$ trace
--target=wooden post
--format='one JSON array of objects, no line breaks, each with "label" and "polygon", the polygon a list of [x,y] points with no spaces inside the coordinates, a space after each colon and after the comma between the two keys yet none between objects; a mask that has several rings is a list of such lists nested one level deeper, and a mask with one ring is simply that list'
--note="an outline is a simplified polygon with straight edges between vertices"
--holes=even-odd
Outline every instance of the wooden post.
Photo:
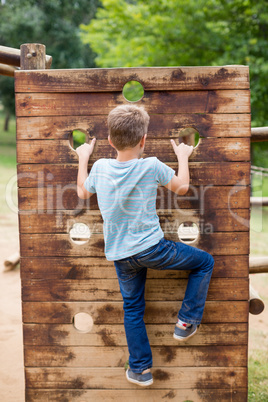
[{"label": "wooden post", "polygon": [[250,197],[250,202],[251,206],[268,206],[268,197]]},{"label": "wooden post", "polygon": [[0,62],[6,64],[15,66],[19,67],[20,65],[20,51],[19,49],[15,49],[8,47],[4,46],[0,46]]},{"label": "wooden post", "polygon": [[251,142],[268,141],[268,127],[259,127],[257,128],[251,128]]},{"label": "wooden post", "polygon": [[15,269],[15,267],[19,264],[20,260],[20,253],[18,252],[16,252],[6,259],[4,262],[5,271],[9,271]]},{"label": "wooden post", "polygon": [[39,44],[24,44],[20,46],[21,51],[20,66],[22,70],[41,70],[46,68],[46,49],[45,45]]},{"label": "wooden post", "polygon": [[250,257],[249,262],[249,272],[250,274],[254,273],[268,273],[268,257],[266,256],[261,256],[259,257]]},{"label": "wooden post", "polygon": [[[4,46],[0,46],[0,63],[11,66],[15,66],[20,67],[21,52],[20,49],[16,49]],[[50,55],[46,55],[46,69],[50,69],[52,62],[52,58]]]},{"label": "wooden post", "polygon": [[0,75],[8,76],[13,77],[14,77],[14,73],[17,69],[16,67],[5,64],[1,64],[0,62]]},{"label": "wooden post", "polygon": [[256,315],[260,314],[264,309],[264,303],[255,289],[250,285],[250,296],[249,311],[251,314]]}]

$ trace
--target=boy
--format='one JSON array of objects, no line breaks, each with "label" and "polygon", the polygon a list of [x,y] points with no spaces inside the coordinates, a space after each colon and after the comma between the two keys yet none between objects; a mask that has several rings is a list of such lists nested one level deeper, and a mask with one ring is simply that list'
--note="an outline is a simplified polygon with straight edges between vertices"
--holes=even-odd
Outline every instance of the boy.
[{"label": "boy", "polygon": [[173,140],[170,140],[178,160],[178,174],[155,157],[141,158],[146,141],[149,117],[145,109],[132,105],[121,105],[112,110],[108,115],[109,143],[117,152],[117,159],[100,159],[93,164],[90,174],[87,173],[88,160],[94,149],[95,139],[89,144],[82,144],[76,151],[79,157],[77,188],[78,196],[83,199],[89,198],[93,193],[97,193],[99,207],[104,221],[103,227],[106,259],[114,262],[124,303],[124,323],[129,352],[129,367],[126,373],[127,380],[141,386],[148,386],[154,382],[150,369],[152,365],[152,355],[143,318],[145,307],[144,293],[147,268],[162,270],[170,269],[177,270],[190,270],[187,287],[173,336],[179,341],[185,340],[194,335],[201,320],[214,263],[210,254],[180,242],[169,241],[164,238],[156,211],[156,200],[158,183],[179,195],[185,195],[189,187],[189,176],[188,159],[194,147],[181,143],[178,147]]}]

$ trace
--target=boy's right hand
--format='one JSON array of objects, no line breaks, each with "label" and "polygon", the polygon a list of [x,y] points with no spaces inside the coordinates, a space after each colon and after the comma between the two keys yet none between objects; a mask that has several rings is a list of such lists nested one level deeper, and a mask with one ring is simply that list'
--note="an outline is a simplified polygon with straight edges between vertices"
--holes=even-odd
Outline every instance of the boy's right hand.
[{"label": "boy's right hand", "polygon": [[178,160],[182,159],[183,158],[187,157],[187,159],[189,158],[193,151],[194,146],[193,148],[193,146],[186,145],[188,144],[181,143],[178,145],[176,145],[175,141],[172,139],[170,140],[174,151],[177,156]]}]

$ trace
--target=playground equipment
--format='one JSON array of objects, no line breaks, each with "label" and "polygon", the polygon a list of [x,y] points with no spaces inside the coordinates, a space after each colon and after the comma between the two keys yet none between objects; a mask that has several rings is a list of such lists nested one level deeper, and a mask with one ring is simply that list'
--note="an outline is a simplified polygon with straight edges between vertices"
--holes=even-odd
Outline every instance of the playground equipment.
[{"label": "playground equipment", "polygon": [[[109,401],[113,400],[144,401],[247,401],[247,370],[249,283],[250,138],[251,134],[249,76],[247,66],[45,70],[45,49],[40,45],[22,45],[22,70],[15,73],[19,215],[26,394],[26,401]],[[183,344],[178,344],[172,337],[176,316],[187,282],[187,272],[149,272],[146,289],[147,305],[145,319],[154,357],[154,385],[145,391],[127,382],[124,375],[124,365],[128,356],[123,326],[122,301],[113,264],[105,259],[103,249],[102,220],[94,196],[90,200],[79,200],[76,194],[77,156],[72,146],[72,132],[77,129],[85,132],[88,138],[94,136],[98,139],[89,165],[101,157],[115,157],[114,150],[108,146],[106,121],[108,112],[117,105],[128,102],[121,93],[125,84],[134,80],[140,82],[146,92],[138,104],[144,105],[151,118],[144,156],[155,156],[176,169],[177,163],[169,139],[179,139],[181,130],[193,127],[199,134],[199,142],[190,159],[191,188],[186,196],[180,197],[160,187],[158,192],[157,205],[161,225],[168,239],[188,242],[213,254],[215,265],[202,323],[198,334]],[[77,223],[84,224],[75,235],[69,235]],[[183,228],[189,232],[191,236],[180,234]]]}]

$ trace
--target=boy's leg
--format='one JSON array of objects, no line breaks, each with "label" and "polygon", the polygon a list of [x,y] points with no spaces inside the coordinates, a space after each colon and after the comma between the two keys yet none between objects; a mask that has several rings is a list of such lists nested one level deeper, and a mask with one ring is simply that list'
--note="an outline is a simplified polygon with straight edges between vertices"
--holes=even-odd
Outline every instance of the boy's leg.
[{"label": "boy's leg", "polygon": [[127,258],[122,260],[114,261],[114,263],[119,281],[120,289],[124,302],[124,323],[129,352],[129,366],[134,373],[141,373],[152,366],[152,354],[143,318],[144,314],[145,306],[144,291],[145,287],[147,268],[133,268]]},{"label": "boy's leg", "polygon": [[[211,277],[214,265],[214,259],[209,253],[191,246],[176,241],[175,245],[177,253],[175,260],[172,264],[178,264],[177,269],[182,269],[190,270],[186,291],[181,308],[178,314],[179,319],[189,324],[200,324],[202,318],[206,300]],[[168,269],[173,269],[174,265]]]},{"label": "boy's leg", "polygon": [[163,238],[160,242],[156,253],[151,254],[145,253],[144,256],[141,252],[137,257],[134,255],[134,259],[137,264],[144,265],[149,268],[163,270],[171,269],[172,270],[190,270],[190,272],[187,287],[181,308],[178,314],[178,318],[187,323],[196,325],[200,324],[202,317],[214,263],[213,257],[209,253],[183,243],[170,241]]}]

